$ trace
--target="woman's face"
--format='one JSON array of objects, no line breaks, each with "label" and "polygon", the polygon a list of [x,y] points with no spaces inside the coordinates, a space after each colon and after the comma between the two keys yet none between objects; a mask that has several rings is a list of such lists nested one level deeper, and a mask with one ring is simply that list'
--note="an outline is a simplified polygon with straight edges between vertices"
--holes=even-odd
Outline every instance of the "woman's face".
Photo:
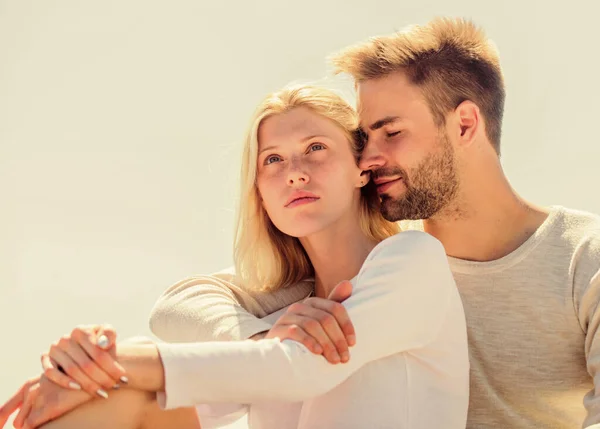
[{"label": "woman's face", "polygon": [[367,176],[362,176],[354,158],[347,135],[333,122],[304,107],[298,107],[286,113],[272,116],[263,121],[260,127],[258,136],[257,183],[263,206],[274,225],[285,234],[296,237],[305,237],[330,227],[359,208],[360,188],[367,180]]}]

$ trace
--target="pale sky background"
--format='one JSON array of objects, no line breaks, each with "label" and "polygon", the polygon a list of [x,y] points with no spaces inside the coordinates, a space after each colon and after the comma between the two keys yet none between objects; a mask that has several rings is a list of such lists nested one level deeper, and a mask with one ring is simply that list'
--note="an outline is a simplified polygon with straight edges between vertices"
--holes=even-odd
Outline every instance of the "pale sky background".
[{"label": "pale sky background", "polygon": [[164,289],[184,276],[215,271],[230,265],[236,188],[242,137],[254,106],[265,94],[289,82],[321,80],[329,72],[325,56],[349,44],[442,15],[470,17],[483,26],[499,48],[508,89],[503,138],[503,165],[513,185],[525,197],[543,205],[557,204],[600,213],[599,172],[600,75],[598,15],[600,4],[597,0],[560,2],[553,6],[546,1],[421,0],[417,1],[265,0],[226,2],[191,0],[150,1],[146,0],[0,0],[0,325],[2,340],[0,359],[0,403],[9,397],[28,377],[39,373],[39,356],[55,340],[79,324],[111,322],[122,337],[149,333],[147,319],[152,305]]}]

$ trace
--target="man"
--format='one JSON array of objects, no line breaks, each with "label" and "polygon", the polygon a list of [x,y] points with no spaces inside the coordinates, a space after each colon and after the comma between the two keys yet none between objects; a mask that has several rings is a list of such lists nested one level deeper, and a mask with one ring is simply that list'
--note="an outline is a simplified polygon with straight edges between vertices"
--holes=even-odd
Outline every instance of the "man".
[{"label": "man", "polygon": [[[365,141],[360,167],[371,172],[381,198],[381,209],[387,220],[415,220],[414,225],[439,239],[445,247],[465,308],[469,333],[471,368],[471,395],[468,428],[558,428],[589,427],[600,422],[600,398],[594,386],[600,387],[600,342],[595,338],[600,316],[600,219],[596,216],[559,207],[541,208],[522,199],[511,187],[500,166],[501,130],[505,91],[497,53],[482,31],[466,20],[437,19],[427,24],[353,46],[332,58],[338,72],[350,74],[356,81],[360,119]],[[155,334],[168,341],[202,340],[216,333],[231,339],[249,338],[271,327],[256,318],[296,301],[304,292],[291,288],[269,295],[251,295],[236,287],[233,275],[192,279],[172,287],[157,303],[150,323]],[[290,315],[287,332],[285,321],[276,326],[281,337],[296,338],[314,350],[315,342],[344,349],[342,333],[327,326],[318,333],[305,322],[310,319],[326,320],[307,311],[301,317]],[[334,348],[329,347],[328,361],[337,362]],[[314,305],[327,312],[326,303],[313,300]],[[337,321],[344,326],[344,315],[336,314]]]},{"label": "man", "polygon": [[[595,338],[600,318],[600,218],[560,207],[542,208],[525,201],[511,188],[499,162],[504,86],[497,54],[481,30],[465,20],[437,19],[426,25],[350,47],[333,58],[338,72],[350,73],[356,81],[360,119],[365,141],[360,167],[370,171],[380,193],[382,213],[390,220],[410,220],[444,244],[461,295],[467,318],[471,365],[471,395],[468,428],[600,427],[600,399],[594,386],[599,386],[600,345]],[[237,285],[235,275],[222,273],[185,280],[171,287],[156,304],[150,321],[153,332],[165,341],[234,340],[266,336],[296,339],[334,364],[353,342],[351,324],[339,303],[352,292],[346,282],[333,291],[332,301],[312,297],[294,306],[273,327],[259,318],[306,297],[310,292],[310,282],[268,293],[251,293]],[[407,329],[402,326],[392,326],[388,329]],[[6,415],[15,407],[9,403]]]}]

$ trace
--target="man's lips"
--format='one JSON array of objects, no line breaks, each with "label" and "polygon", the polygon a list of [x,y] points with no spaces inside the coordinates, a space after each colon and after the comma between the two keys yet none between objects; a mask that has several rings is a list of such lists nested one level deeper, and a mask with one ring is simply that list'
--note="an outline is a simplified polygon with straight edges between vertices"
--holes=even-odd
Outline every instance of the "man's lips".
[{"label": "man's lips", "polygon": [[374,181],[376,185],[378,193],[384,193],[390,188],[396,184],[402,181],[402,177],[400,177],[393,179],[394,178],[386,179],[378,179]]}]

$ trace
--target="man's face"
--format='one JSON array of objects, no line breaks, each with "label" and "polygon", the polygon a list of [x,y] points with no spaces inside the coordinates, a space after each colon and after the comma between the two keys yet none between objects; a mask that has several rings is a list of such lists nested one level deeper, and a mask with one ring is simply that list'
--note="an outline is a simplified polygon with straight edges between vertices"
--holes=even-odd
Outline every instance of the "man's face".
[{"label": "man's face", "polygon": [[426,219],[432,217],[451,202],[457,194],[458,182],[454,157],[454,149],[443,127],[439,127],[435,124],[433,116],[420,88],[410,83],[404,73],[398,72],[379,79],[368,80],[358,85],[358,108],[361,127],[367,138],[359,165],[361,169],[372,171],[371,179],[376,183],[381,202],[381,212],[387,220],[394,221],[409,219]]}]

